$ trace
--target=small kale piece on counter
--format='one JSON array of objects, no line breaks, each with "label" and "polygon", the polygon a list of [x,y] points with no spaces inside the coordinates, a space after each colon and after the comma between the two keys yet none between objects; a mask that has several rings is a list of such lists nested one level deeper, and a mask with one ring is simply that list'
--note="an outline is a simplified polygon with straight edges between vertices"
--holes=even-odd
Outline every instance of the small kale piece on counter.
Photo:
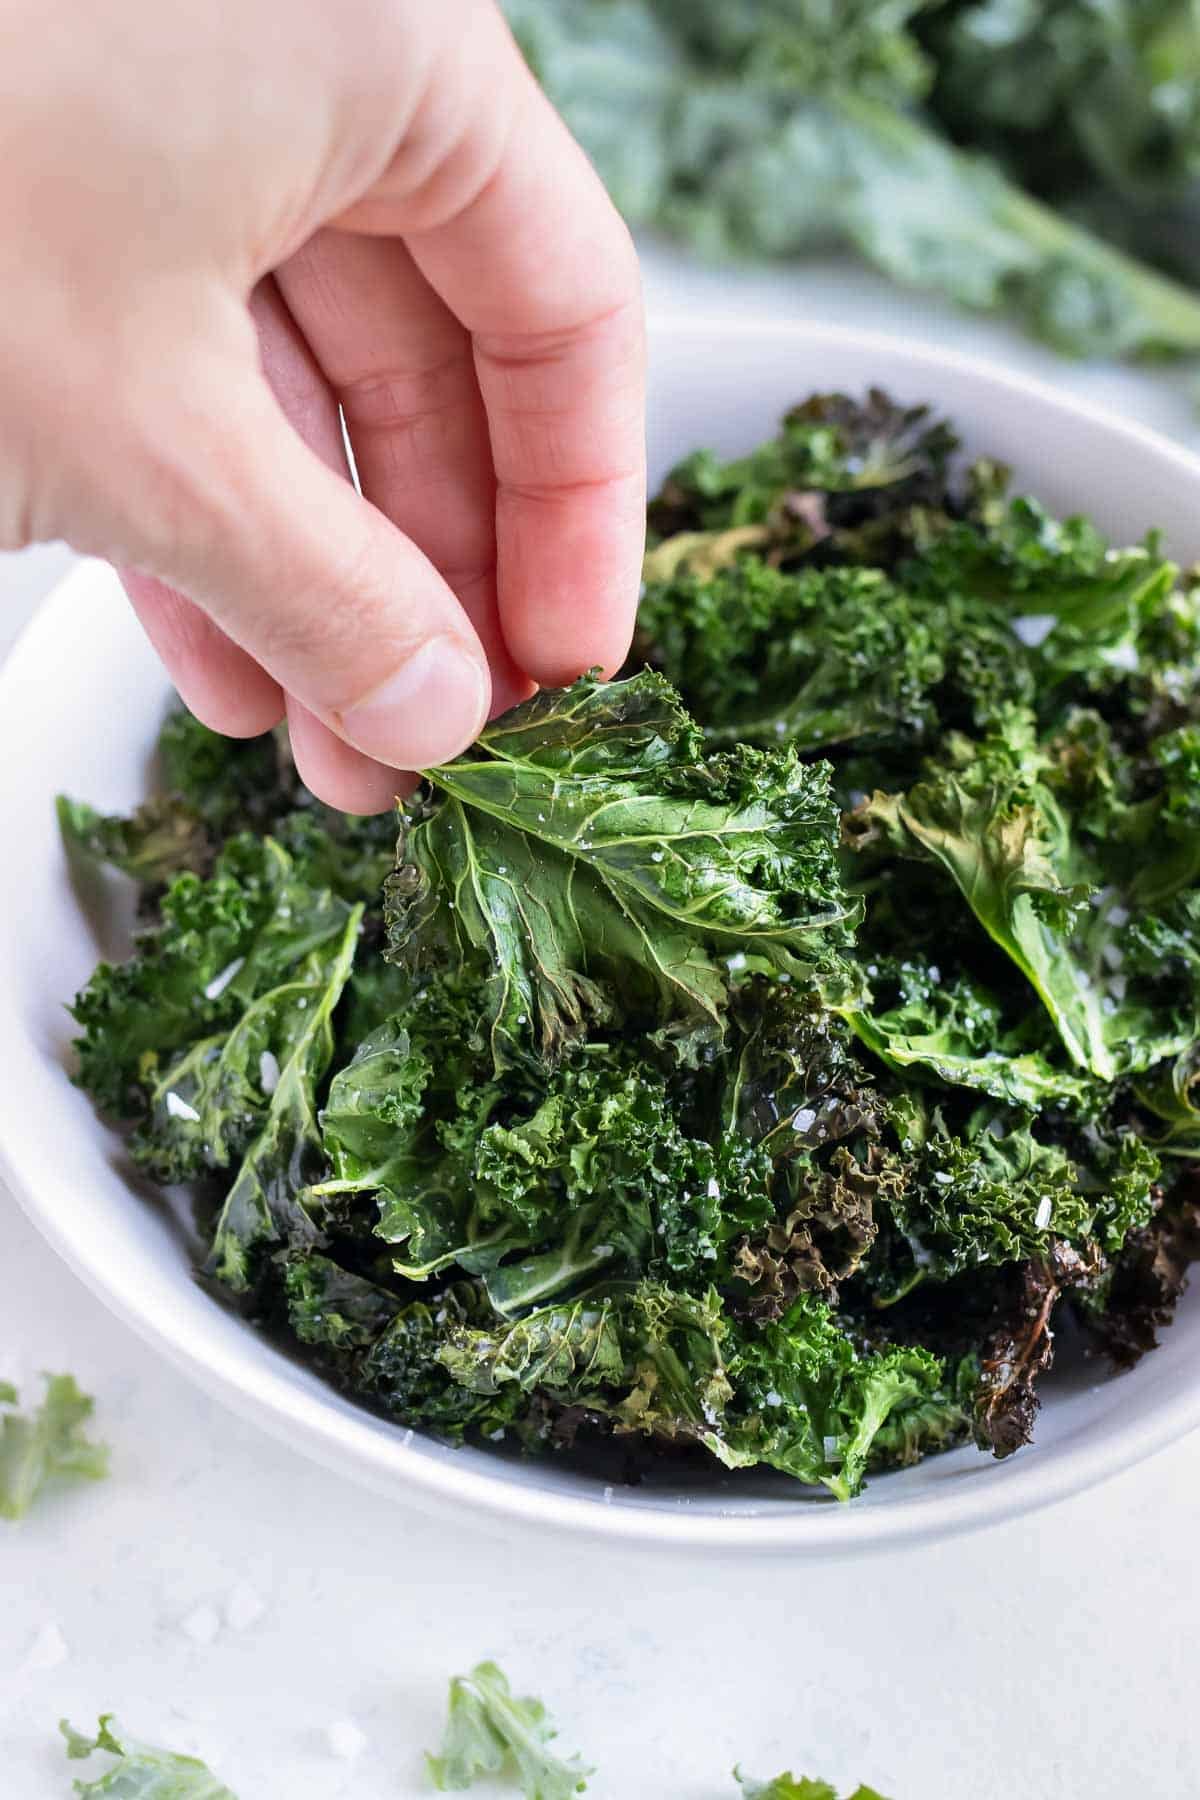
[{"label": "small kale piece on counter", "polygon": [[[742,1791],[743,1800],[839,1800],[835,1788],[823,1780],[783,1773],[768,1781],[756,1781],[742,1774],[740,1768],[733,1771]],[[886,1800],[874,1789],[861,1784],[851,1793],[847,1794],[846,1800]]]},{"label": "small kale piece on counter", "polygon": [[103,1479],[109,1472],[109,1449],[87,1438],[84,1429],[94,1410],[93,1398],[81,1392],[72,1375],[46,1375],[44,1399],[32,1412],[19,1412],[19,1393],[12,1384],[0,1381],[0,1519],[17,1520],[24,1516],[43,1490],[61,1481]]},{"label": "small kale piece on counter", "polygon": [[587,1787],[587,1776],[593,1772],[575,1757],[562,1758],[550,1747],[556,1732],[540,1699],[513,1696],[504,1673],[492,1662],[481,1662],[467,1675],[451,1679],[447,1722],[439,1754],[426,1756],[434,1787],[440,1791],[465,1791],[479,1778],[507,1774],[513,1776],[526,1800],[567,1800]]},{"label": "small kale piece on counter", "polygon": [[209,1245],[204,1274],[341,1388],[401,1425],[530,1454],[604,1448],[638,1470],[706,1455],[729,1472],[761,1468],[843,1501],[874,1475],[970,1440],[1001,1457],[1028,1441],[1065,1319],[1123,1368],[1167,1325],[1200,1245],[1195,1202],[1200,1136],[1200,593],[1155,541],[1112,547],[1087,519],[1055,519],[990,460],[963,467],[952,428],[928,409],[875,392],[810,396],[757,451],[685,457],[655,497],[635,657],[621,678],[544,691],[487,726],[471,750],[426,774],[398,815],[347,820],[305,796],[275,736],[234,746],[173,718],[161,748],[168,792],[125,821],[64,801],[63,826],[75,845],[140,877],[144,902],[130,961],[98,968],[77,1001],[79,1081],[127,1132],[131,1159],[155,1181],[188,1184]]},{"label": "small kale piece on counter", "polygon": [[78,1732],[64,1720],[59,1724],[69,1759],[85,1760],[97,1753],[107,1753],[116,1759],[103,1774],[91,1780],[77,1779],[73,1785],[75,1793],[97,1800],[236,1800],[236,1796],[199,1759],[149,1745],[130,1736],[109,1713],[101,1717],[94,1738]]}]

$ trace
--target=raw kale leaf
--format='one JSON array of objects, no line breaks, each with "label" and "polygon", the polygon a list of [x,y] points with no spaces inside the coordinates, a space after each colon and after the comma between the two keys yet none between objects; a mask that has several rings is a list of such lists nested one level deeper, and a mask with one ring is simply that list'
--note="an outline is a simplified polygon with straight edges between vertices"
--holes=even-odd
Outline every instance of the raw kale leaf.
[{"label": "raw kale leaf", "polygon": [[237,1800],[231,1791],[197,1758],[151,1746],[129,1736],[110,1713],[101,1716],[95,1738],[77,1732],[64,1720],[59,1723],[69,1759],[85,1760],[97,1752],[107,1752],[117,1759],[104,1774],[92,1780],[77,1779],[73,1785],[75,1793],[98,1800]]},{"label": "raw kale leaf", "polygon": [[513,1696],[507,1678],[494,1662],[481,1662],[466,1676],[454,1677],[450,1684],[449,1710],[440,1753],[426,1755],[430,1776],[438,1791],[458,1791],[468,1788],[478,1779],[511,1771],[527,1800],[567,1800],[585,1789],[591,1770],[576,1757],[562,1758],[550,1747],[556,1733],[540,1700]]},{"label": "raw kale leaf", "polygon": [[535,72],[582,142],[630,223],[658,226],[687,238],[708,253],[792,257],[846,246],[904,284],[936,289],[963,305],[1006,312],[1069,355],[1194,353],[1200,345],[1200,299],[1027,191],[1018,180],[1096,220],[1103,231],[1178,269],[1187,232],[1178,215],[1146,217],[1146,189],[1177,205],[1193,199],[1197,166],[1195,27],[1180,0],[1149,9],[1100,7],[1074,0],[1046,8],[1012,7],[999,0],[941,8],[916,0],[885,7],[834,7],[806,0],[770,7],[655,0],[506,0],[506,11]]},{"label": "raw kale leaf", "polygon": [[34,1412],[25,1415],[16,1410],[20,1396],[12,1384],[0,1381],[0,1518],[15,1520],[24,1517],[43,1489],[60,1479],[101,1479],[108,1474],[109,1456],[107,1447],[87,1439],[83,1429],[95,1409],[93,1399],[80,1391],[72,1375],[46,1375],[44,1399]]}]

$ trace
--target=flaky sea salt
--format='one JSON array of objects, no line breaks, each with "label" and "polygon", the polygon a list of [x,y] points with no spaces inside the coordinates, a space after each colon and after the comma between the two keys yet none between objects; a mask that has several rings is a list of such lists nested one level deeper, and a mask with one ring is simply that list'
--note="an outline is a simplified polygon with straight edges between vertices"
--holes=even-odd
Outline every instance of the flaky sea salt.
[{"label": "flaky sea salt", "polygon": [[61,1630],[55,1621],[47,1621],[38,1631],[29,1649],[22,1666],[24,1672],[31,1673],[49,1672],[60,1667],[68,1660],[70,1652]]},{"label": "flaky sea salt", "polygon": [[199,1122],[200,1115],[197,1110],[172,1090],[166,1094],[166,1110],[169,1116],[191,1122]]},{"label": "flaky sea salt", "polygon": [[197,1606],[180,1621],[180,1628],[189,1639],[198,1645],[205,1646],[212,1644],[219,1633],[221,1626],[220,1618],[214,1606],[204,1601]]},{"label": "flaky sea salt", "polygon": [[1045,613],[1036,613],[1013,617],[1010,628],[1021,643],[1030,648],[1038,648],[1054,629],[1058,622],[1057,615]]},{"label": "flaky sea salt", "polygon": [[204,988],[205,997],[210,1000],[217,1000],[244,967],[245,957],[240,957],[233,960],[212,979]]},{"label": "flaky sea salt", "polygon": [[339,1760],[350,1761],[356,1760],[367,1747],[367,1737],[360,1727],[351,1720],[344,1719],[332,1722],[326,1728],[325,1736],[330,1753]]},{"label": "flaky sea salt", "polygon": [[265,1611],[265,1604],[259,1592],[248,1583],[238,1582],[227,1596],[224,1608],[225,1623],[231,1630],[242,1631],[250,1628],[261,1619]]},{"label": "flaky sea salt", "polygon": [[274,1053],[265,1049],[260,1055],[259,1062],[260,1084],[265,1095],[272,1095],[278,1086],[280,1075],[280,1066]]}]

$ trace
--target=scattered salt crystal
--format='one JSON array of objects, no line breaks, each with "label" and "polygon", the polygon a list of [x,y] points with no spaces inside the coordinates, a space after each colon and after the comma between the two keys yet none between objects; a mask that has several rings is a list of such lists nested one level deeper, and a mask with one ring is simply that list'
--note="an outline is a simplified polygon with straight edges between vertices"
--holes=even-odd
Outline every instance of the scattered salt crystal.
[{"label": "scattered salt crystal", "polygon": [[745,953],[738,952],[726,958],[726,966],[730,973],[737,973],[745,968],[747,959]]},{"label": "scattered salt crystal", "polygon": [[1125,642],[1112,647],[1102,653],[1102,659],[1112,668],[1125,672],[1136,672],[1140,662],[1138,650],[1133,643]]},{"label": "scattered salt crystal", "polygon": [[764,1397],[765,1404],[770,1407],[778,1407],[782,1405],[782,1396],[775,1390],[771,1388]]},{"label": "scattered salt crystal", "polygon": [[1128,921],[1130,915],[1128,909],[1120,905],[1113,905],[1108,910],[1107,914],[1108,922],[1117,928],[1124,926]]},{"label": "scattered salt crystal", "polygon": [[606,1243],[594,1246],[593,1253],[594,1257],[606,1257],[612,1254],[613,1250],[612,1244]]},{"label": "scattered salt crystal", "polygon": [[274,1053],[265,1049],[260,1055],[259,1062],[260,1082],[264,1095],[272,1095],[278,1086],[280,1075],[280,1066]]},{"label": "scattered salt crystal", "polygon": [[1014,634],[1026,647],[1033,648],[1040,646],[1054,629],[1058,622],[1057,615],[1046,613],[1035,613],[1013,617],[1011,627]]},{"label": "scattered salt crystal", "polygon": [[245,958],[240,956],[232,961],[205,986],[204,992],[206,999],[215,1000],[220,996],[235,978],[244,966]]},{"label": "scattered salt crystal", "polygon": [[943,1186],[950,1185],[952,1178],[947,1172],[939,1171],[932,1174],[932,1180],[936,1185]]},{"label": "scattered salt crystal", "polygon": [[32,1643],[22,1666],[23,1672],[32,1673],[49,1672],[62,1666],[69,1658],[69,1649],[57,1622],[48,1621],[39,1630]]},{"label": "scattered salt crystal", "polygon": [[941,981],[941,974],[940,967],[936,964],[931,964],[928,968],[927,973],[929,981],[934,985],[939,985]]},{"label": "scattered salt crystal", "polygon": [[490,1441],[497,1442],[504,1440],[506,1429],[504,1426],[499,1426],[494,1430],[485,1434]]},{"label": "scattered salt crystal", "polygon": [[721,1190],[719,1183],[715,1177],[710,1177],[707,1182],[706,1191],[708,1197],[715,1199],[720,1198]]},{"label": "scattered salt crystal", "polygon": [[806,1132],[812,1127],[816,1119],[816,1111],[809,1108],[800,1108],[793,1116],[793,1128],[799,1132]]},{"label": "scattered salt crystal", "polygon": [[206,1602],[197,1606],[180,1621],[181,1628],[185,1635],[198,1645],[206,1646],[212,1643],[219,1633],[221,1622],[215,1607]]},{"label": "scattered salt crystal", "polygon": [[326,1726],[326,1741],[331,1755],[341,1760],[352,1761],[358,1758],[366,1747],[368,1741],[363,1731],[351,1720],[337,1720]]},{"label": "scattered salt crystal", "polygon": [[1043,1196],[1039,1203],[1035,1216],[1035,1227],[1040,1230],[1044,1229],[1050,1224],[1054,1204],[1049,1196]]},{"label": "scattered salt crystal", "polygon": [[170,1117],[181,1119],[191,1122],[199,1122],[199,1112],[172,1090],[166,1094],[166,1111]]},{"label": "scattered salt crystal", "polygon": [[653,851],[650,859],[653,863],[658,864],[662,863],[664,859],[664,853],[661,851]]},{"label": "scattered salt crystal", "polygon": [[261,1596],[252,1585],[240,1581],[232,1589],[226,1600],[224,1609],[225,1623],[231,1630],[242,1631],[250,1629],[264,1615],[265,1605]]}]

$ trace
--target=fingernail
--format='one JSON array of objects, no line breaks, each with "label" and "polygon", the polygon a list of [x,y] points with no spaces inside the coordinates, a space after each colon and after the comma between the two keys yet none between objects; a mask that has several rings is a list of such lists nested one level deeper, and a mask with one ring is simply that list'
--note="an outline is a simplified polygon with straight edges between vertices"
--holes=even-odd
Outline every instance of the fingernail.
[{"label": "fingernail", "polygon": [[476,739],[486,720],[490,696],[486,675],[478,660],[453,637],[439,636],[429,640],[361,702],[340,715],[340,732],[359,750],[392,767],[423,769],[451,759]]}]

